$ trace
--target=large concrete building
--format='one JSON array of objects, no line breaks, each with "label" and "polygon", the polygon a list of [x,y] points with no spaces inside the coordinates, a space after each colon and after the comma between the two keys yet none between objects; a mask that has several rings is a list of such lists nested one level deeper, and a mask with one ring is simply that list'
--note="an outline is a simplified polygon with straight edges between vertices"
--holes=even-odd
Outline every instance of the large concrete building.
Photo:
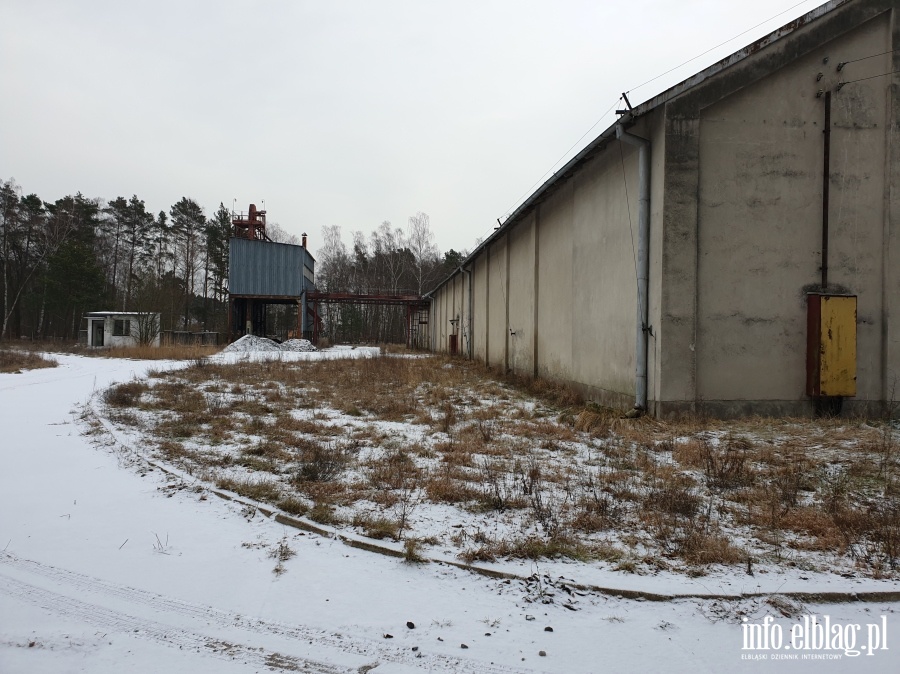
[{"label": "large concrete building", "polygon": [[658,416],[698,411],[724,416],[749,413],[808,414],[824,403],[842,402],[846,412],[900,398],[900,213],[900,2],[896,0],[834,0],[625,113],[531,196],[432,293],[431,326],[434,348],[461,352],[506,370],[567,382],[601,404],[641,407]]}]

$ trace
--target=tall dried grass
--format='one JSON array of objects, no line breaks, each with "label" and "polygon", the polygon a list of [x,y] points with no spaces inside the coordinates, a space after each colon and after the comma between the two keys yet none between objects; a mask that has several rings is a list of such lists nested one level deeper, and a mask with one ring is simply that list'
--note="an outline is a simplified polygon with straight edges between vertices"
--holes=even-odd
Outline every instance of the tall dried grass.
[{"label": "tall dried grass", "polygon": [[2,348],[0,351],[0,373],[16,373],[24,370],[57,367],[59,362],[51,358],[35,352],[20,349]]}]

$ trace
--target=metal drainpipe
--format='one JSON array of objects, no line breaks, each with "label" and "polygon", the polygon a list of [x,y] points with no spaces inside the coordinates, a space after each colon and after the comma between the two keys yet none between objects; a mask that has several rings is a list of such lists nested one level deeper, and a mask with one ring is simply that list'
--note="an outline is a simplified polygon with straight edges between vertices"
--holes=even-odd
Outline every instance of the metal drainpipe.
[{"label": "metal drainpipe", "polygon": [[432,291],[422,296],[429,300],[429,342],[428,349],[433,352],[436,352],[436,348],[434,340],[435,336],[435,329],[437,309],[435,305],[435,299]]},{"label": "metal drainpipe", "polygon": [[471,360],[473,351],[472,346],[474,334],[473,331],[473,318],[472,314],[473,304],[473,289],[472,285],[473,281],[472,269],[466,269],[460,265],[459,270],[468,276],[468,311],[467,315],[468,323],[468,333],[467,354],[469,359]]},{"label": "metal drainpipe", "polygon": [[648,304],[650,200],[650,141],[627,132],[620,123],[616,128],[616,137],[621,141],[639,148],[638,167],[639,193],[638,224],[637,277],[638,286],[637,301],[636,354],[635,377],[635,409],[644,413],[647,409],[648,360],[649,309]]}]

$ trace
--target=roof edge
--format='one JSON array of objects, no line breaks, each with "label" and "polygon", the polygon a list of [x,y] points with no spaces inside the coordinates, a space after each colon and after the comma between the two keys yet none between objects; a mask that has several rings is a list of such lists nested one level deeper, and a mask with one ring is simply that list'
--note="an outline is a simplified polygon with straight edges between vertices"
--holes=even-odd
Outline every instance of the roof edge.
[{"label": "roof edge", "polygon": [[461,265],[424,296],[429,297],[459,274],[463,267],[469,266],[484,249],[517,224],[519,219],[549,190],[570,171],[578,165],[589,155],[614,136],[616,126],[621,125],[631,126],[636,118],[644,115],[680,95],[699,85],[710,78],[792,34],[805,26],[840,7],[851,3],[856,0],[830,0],[782,26],[761,38],[636,106],[609,126],[543,183],[512,212],[508,218],[474,249],[462,262]]}]

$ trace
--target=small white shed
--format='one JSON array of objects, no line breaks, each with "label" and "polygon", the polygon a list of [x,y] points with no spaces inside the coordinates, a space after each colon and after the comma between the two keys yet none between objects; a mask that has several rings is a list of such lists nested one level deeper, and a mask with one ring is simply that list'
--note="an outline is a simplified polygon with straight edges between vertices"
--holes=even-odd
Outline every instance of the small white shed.
[{"label": "small white shed", "polygon": [[160,346],[160,314],[152,312],[127,312],[101,311],[86,313],[87,327],[87,345],[95,347],[134,346],[142,343],[154,346]]}]

